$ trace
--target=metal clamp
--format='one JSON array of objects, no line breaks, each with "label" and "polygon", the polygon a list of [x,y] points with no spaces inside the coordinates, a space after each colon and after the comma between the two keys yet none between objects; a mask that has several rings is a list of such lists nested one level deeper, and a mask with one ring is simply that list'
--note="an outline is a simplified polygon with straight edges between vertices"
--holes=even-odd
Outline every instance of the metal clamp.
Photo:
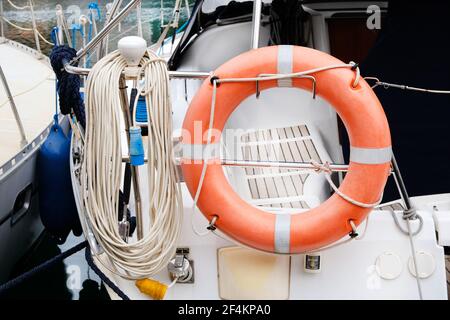
[{"label": "metal clamp", "polygon": [[349,235],[352,238],[356,238],[359,234],[357,233],[357,229],[356,225],[353,220],[349,220],[349,223],[352,229],[352,230]]},{"label": "metal clamp", "polygon": [[194,276],[193,261],[188,259],[189,252],[189,248],[177,248],[175,257],[169,262],[168,269],[170,276],[172,280],[176,280],[177,283],[194,283]]},{"label": "metal clamp", "polygon": [[217,214],[216,216],[215,214],[209,223],[207,227],[207,229],[211,231],[214,231],[218,228],[215,225],[216,222],[218,218]]}]

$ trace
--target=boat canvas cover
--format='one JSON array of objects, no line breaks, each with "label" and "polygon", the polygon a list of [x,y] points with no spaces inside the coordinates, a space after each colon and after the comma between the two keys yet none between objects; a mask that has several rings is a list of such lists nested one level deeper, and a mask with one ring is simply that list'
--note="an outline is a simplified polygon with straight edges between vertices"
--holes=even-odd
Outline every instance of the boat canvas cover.
[{"label": "boat canvas cover", "polygon": [[[387,19],[380,32],[378,39],[361,66],[361,71],[364,76],[374,76],[386,82],[433,89],[450,90],[450,44],[448,40],[450,11],[450,3],[434,0],[426,3],[420,2],[409,2],[406,6],[401,2],[390,2]],[[444,193],[450,192],[450,95],[423,93],[393,89],[387,90],[380,86],[375,89],[387,115],[392,134],[393,150],[402,172],[410,196]],[[391,178],[385,193],[385,200],[391,200],[400,197]]]}]

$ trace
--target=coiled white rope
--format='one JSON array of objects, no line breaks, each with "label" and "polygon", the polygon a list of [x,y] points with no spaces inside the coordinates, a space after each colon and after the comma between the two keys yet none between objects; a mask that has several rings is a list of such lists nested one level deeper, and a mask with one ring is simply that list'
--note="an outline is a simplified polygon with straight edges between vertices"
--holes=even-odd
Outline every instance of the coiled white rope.
[{"label": "coiled white rope", "polygon": [[118,220],[118,201],[121,178],[122,160],[120,121],[122,113],[118,86],[121,75],[127,64],[123,57],[116,51],[106,56],[95,64],[87,79],[86,90],[86,122],[85,149],[81,172],[82,195],[86,210],[86,215],[95,236],[112,264],[108,267],[99,259],[108,270],[128,279],[148,278],[166,267],[175,252],[177,241],[181,230],[182,214],[182,202],[180,186],[177,182],[177,173],[173,158],[171,106],[169,92],[169,77],[165,62],[149,51],[143,57],[140,64],[144,70],[144,85],[140,94],[146,97],[149,118],[148,155],[148,172],[150,208],[148,214],[150,221],[142,239],[132,243],[125,242],[119,233]]}]

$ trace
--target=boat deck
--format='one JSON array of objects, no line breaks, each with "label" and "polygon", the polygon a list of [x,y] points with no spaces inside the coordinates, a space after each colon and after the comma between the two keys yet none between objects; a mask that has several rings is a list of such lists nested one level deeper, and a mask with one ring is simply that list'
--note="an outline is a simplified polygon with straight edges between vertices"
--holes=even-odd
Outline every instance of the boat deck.
[{"label": "boat deck", "polygon": [[[12,94],[22,122],[28,142],[33,141],[50,123],[55,110],[55,76],[46,57],[38,60],[34,51],[11,41],[1,43],[4,39],[0,39],[0,63]],[[21,149],[21,141],[20,132],[13,113],[6,93],[2,84],[0,86],[0,166],[6,163],[18,153]]]}]

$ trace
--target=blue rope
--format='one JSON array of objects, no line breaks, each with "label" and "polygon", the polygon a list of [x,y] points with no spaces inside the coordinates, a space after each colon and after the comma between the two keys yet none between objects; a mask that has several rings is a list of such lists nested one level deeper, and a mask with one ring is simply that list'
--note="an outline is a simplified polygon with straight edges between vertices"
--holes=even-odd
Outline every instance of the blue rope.
[{"label": "blue rope", "polygon": [[177,34],[183,31],[187,26],[189,22],[189,20],[187,20],[181,27],[176,30],[176,32]]},{"label": "blue rope", "polygon": [[57,43],[57,39],[59,28],[55,26],[55,27],[52,28],[50,35],[51,40],[54,44],[56,47]]},{"label": "blue rope", "polygon": [[48,270],[68,257],[85,248],[87,248],[87,241],[85,241],[80,243],[66,251],[54,257],[35,267],[13,279],[12,279],[5,283],[0,286],[0,296],[5,293],[9,290],[17,286],[36,275],[41,272]]},{"label": "blue rope", "polygon": [[79,32],[82,37],[84,37],[83,31],[81,25],[79,24],[72,24],[71,28],[72,34],[72,47],[75,48],[76,46],[76,35],[77,31]]},{"label": "blue rope", "polygon": [[[97,21],[101,22],[101,12],[98,3],[92,2],[88,4],[88,8],[90,11],[89,15],[91,23],[90,22],[88,33],[88,41],[89,43],[92,39],[93,27],[93,21],[95,20],[99,20]],[[90,68],[91,62],[91,54],[90,52],[87,56],[86,61],[86,67]],[[96,10],[97,13],[96,18],[91,10],[92,9]]]},{"label": "blue rope", "polygon": [[100,270],[94,262],[92,256],[91,252],[89,247],[86,247],[85,253],[85,257],[88,264],[99,277],[105,283],[123,300],[130,300],[130,298],[118,287]]},{"label": "blue rope", "polygon": [[57,90],[59,97],[59,104],[61,112],[64,115],[70,114],[72,109],[80,125],[85,129],[85,110],[83,98],[81,97],[80,92],[81,81],[79,76],[77,75],[67,73],[64,69],[64,61],[71,61],[76,55],[76,50],[66,45],[62,45],[60,46],[55,46],[52,50],[50,57],[51,64],[58,81]]},{"label": "blue rope", "polygon": [[36,275],[44,271],[48,270],[65,259],[82,250],[85,249],[85,257],[88,264],[91,269],[99,276],[101,280],[111,288],[118,296],[124,300],[130,300],[130,298],[107,277],[95,264],[92,257],[89,246],[87,241],[84,241],[71,248],[35,267],[13,279],[12,279],[5,283],[0,286],[0,296],[10,290],[18,286],[31,278]]},{"label": "blue rope", "polygon": [[91,2],[90,4],[89,2],[88,9],[95,9],[97,12],[97,16],[100,23],[102,21],[101,17],[101,13],[100,8],[97,1],[97,3],[93,2]]}]

